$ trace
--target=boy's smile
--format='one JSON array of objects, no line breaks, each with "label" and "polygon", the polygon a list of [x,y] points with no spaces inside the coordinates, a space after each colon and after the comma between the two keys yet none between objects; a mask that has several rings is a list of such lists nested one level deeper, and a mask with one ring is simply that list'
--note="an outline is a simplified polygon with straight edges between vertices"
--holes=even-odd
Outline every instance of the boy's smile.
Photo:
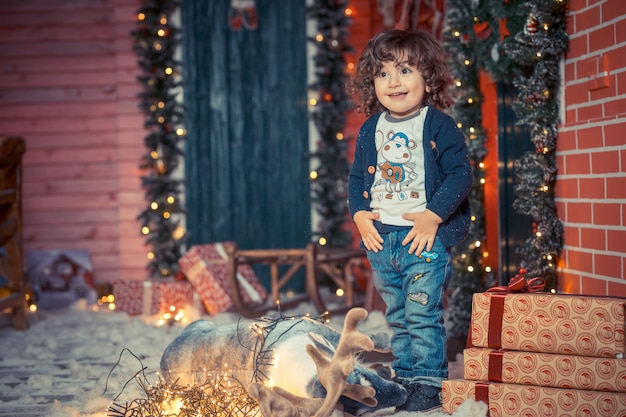
[{"label": "boy's smile", "polygon": [[431,90],[426,84],[420,71],[414,66],[410,65],[406,62],[396,63],[392,61],[383,62],[381,70],[374,80],[374,84],[376,95],[381,104],[389,111],[390,115],[397,118],[401,118],[409,116],[418,112],[422,107],[425,94]]}]

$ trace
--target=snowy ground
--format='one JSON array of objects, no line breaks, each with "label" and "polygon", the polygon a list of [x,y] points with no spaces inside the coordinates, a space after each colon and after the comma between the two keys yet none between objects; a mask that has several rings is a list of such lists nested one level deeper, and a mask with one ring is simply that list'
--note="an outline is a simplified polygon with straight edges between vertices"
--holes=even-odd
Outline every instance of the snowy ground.
[{"label": "snowy ground", "polygon": [[[124,313],[89,309],[82,300],[68,309],[36,312],[30,315],[30,328],[23,332],[12,330],[7,314],[0,316],[0,417],[106,417],[109,404],[121,392],[120,400],[131,400],[142,397],[143,392],[132,377],[145,366],[147,375],[154,375],[159,368],[159,362],[164,349],[185,326],[179,322],[159,327],[156,324],[159,317],[130,317]],[[373,312],[363,324],[362,332],[378,331],[386,326],[383,315],[379,312]],[[465,404],[476,409],[456,412],[455,417],[484,417],[486,412],[481,403]],[[205,316],[219,324],[232,323],[238,319],[237,314],[227,313],[213,317]],[[451,378],[462,378],[462,369],[457,361],[450,366]],[[287,311],[287,316],[315,310],[304,302],[298,307],[298,311]],[[343,322],[343,315],[331,318],[331,326],[340,329]],[[199,313],[187,312],[186,322],[200,318]],[[394,417],[420,416],[420,413],[395,413]],[[430,413],[430,417],[449,416],[444,413]]]}]

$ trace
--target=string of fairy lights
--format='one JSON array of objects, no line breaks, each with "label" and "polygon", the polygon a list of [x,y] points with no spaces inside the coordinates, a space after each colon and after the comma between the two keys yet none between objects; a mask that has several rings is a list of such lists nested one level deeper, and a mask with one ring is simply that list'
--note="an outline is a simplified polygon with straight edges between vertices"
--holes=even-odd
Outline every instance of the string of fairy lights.
[{"label": "string of fairy lights", "polygon": [[[170,372],[165,376],[159,372],[154,375],[148,375],[141,359],[127,349],[122,350],[117,362],[110,371],[109,377],[120,363],[124,353],[130,353],[138,362],[141,368],[124,386],[107,407],[107,417],[163,417],[167,416],[190,417],[228,417],[236,415],[243,417],[256,417],[261,414],[257,401],[248,394],[246,387],[250,383],[259,382],[271,387],[273,382],[266,373],[267,368],[275,365],[275,351],[272,344],[266,344],[267,336],[275,330],[279,323],[287,321],[294,323],[284,328],[274,340],[279,340],[294,327],[304,320],[314,320],[324,324],[329,319],[326,314],[316,318],[309,315],[288,316],[279,311],[277,318],[263,317],[240,329],[241,322],[237,326],[237,331],[252,332],[255,342],[254,346],[242,346],[253,353],[254,370],[231,370],[226,363],[222,369],[214,370],[191,371],[184,383],[181,373]],[[144,396],[125,401],[120,400],[125,389],[131,381],[136,382]],[[156,380],[150,383],[150,377]]]},{"label": "string of fairy lights", "polygon": [[473,215],[469,236],[456,250],[450,305],[447,322],[452,334],[466,334],[470,319],[472,293],[483,291],[493,283],[493,272],[490,267],[489,254],[483,250],[485,239],[484,187],[488,185],[486,180],[485,147],[485,133],[481,125],[482,115],[481,111],[482,95],[479,88],[479,70],[486,69],[494,80],[513,83],[520,93],[512,105],[519,123],[528,127],[535,150],[524,155],[515,165],[517,181],[513,206],[518,212],[532,216],[534,227],[524,246],[518,249],[525,259],[520,266],[529,277],[542,277],[546,283],[546,289],[554,292],[557,286],[556,271],[562,249],[563,226],[557,216],[554,195],[557,168],[555,156],[559,119],[558,95],[560,79],[560,61],[567,50],[568,40],[566,29],[567,0],[535,0],[522,2],[495,0],[448,0],[446,7],[446,19],[443,35],[444,46],[450,55],[450,68],[453,74],[456,103],[453,109],[453,115],[466,136],[470,158],[474,168],[474,184],[470,197]]}]

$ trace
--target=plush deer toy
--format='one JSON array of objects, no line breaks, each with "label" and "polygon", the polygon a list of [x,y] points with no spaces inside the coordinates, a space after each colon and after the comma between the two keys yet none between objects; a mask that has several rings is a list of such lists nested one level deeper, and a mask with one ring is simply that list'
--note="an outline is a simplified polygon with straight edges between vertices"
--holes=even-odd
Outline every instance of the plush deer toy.
[{"label": "plush deer toy", "polygon": [[355,326],[369,314],[362,308],[354,308],[347,313],[342,334],[317,320],[305,317],[240,322],[232,325],[218,326],[207,320],[199,320],[189,325],[166,349],[161,360],[161,367],[165,377],[180,378],[203,374],[208,370],[223,370],[226,365],[229,372],[243,382],[242,378],[249,378],[248,393],[259,402],[260,409],[264,417],[329,417],[336,409],[355,416],[381,409],[402,405],[408,395],[401,385],[390,380],[391,371],[388,367],[376,366],[366,366],[355,359],[359,352],[368,351],[390,352],[388,336],[384,334],[367,336],[359,332]]}]

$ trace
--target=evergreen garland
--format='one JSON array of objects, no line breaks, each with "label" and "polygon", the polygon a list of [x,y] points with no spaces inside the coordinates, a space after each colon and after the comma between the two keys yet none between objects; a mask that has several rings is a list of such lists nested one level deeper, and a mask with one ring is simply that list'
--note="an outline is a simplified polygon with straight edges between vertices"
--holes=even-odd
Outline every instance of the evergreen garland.
[{"label": "evergreen garland", "polygon": [[558,95],[560,80],[559,62],[567,50],[566,16],[567,4],[565,0],[537,0],[523,4],[521,10],[527,18],[523,30],[515,35],[515,41],[507,45],[504,53],[521,67],[513,81],[519,92],[519,98],[512,104],[519,123],[528,126],[536,150],[522,156],[515,166],[519,182],[515,187],[516,199],[512,206],[520,213],[532,215],[536,229],[519,251],[525,256],[522,265],[530,276],[544,277],[547,289],[556,289],[557,275],[556,271],[563,244],[563,226],[557,215],[554,192],[557,170],[555,154],[559,120],[559,102]]},{"label": "evergreen garland", "polygon": [[145,173],[142,177],[142,184],[145,190],[145,197],[150,205],[137,216],[142,224],[141,233],[146,236],[146,241],[152,248],[148,255],[148,267],[152,277],[168,277],[178,273],[178,261],[181,256],[186,234],[181,223],[183,212],[180,194],[183,184],[182,174],[178,179],[175,174],[183,155],[180,145],[185,133],[182,123],[183,119],[183,109],[177,98],[181,83],[180,64],[175,58],[175,53],[180,43],[180,30],[172,24],[172,16],[180,4],[175,0],[148,0],[137,12],[137,28],[131,32],[134,42],[134,48],[142,74],[137,77],[143,88],[139,96],[139,105],[145,116],[144,126],[148,133],[144,140],[147,152],[142,158],[140,167]]},{"label": "evergreen garland", "polygon": [[567,50],[566,18],[567,0],[447,0],[443,42],[450,55],[450,65],[458,87],[454,91],[457,101],[452,113],[466,135],[470,157],[474,166],[475,182],[470,198],[474,218],[468,239],[458,247],[453,278],[451,285],[452,293],[448,315],[448,325],[453,334],[463,333],[468,328],[472,294],[485,288],[492,280],[491,271],[484,267],[479,243],[484,240],[484,205],[482,160],[486,152],[484,148],[484,133],[481,128],[480,95],[478,84],[478,71],[484,67],[496,81],[511,81],[520,93],[513,105],[519,124],[527,125],[536,150],[526,154],[516,162],[517,183],[514,189],[516,196],[513,206],[518,212],[532,216],[535,228],[523,247],[516,250],[525,256],[521,266],[530,277],[543,277],[546,282],[546,289],[556,289],[556,270],[563,243],[563,226],[557,216],[554,198],[554,187],[557,171],[555,154],[559,120],[558,96],[560,72],[559,61]]},{"label": "evergreen garland", "polygon": [[446,325],[450,336],[463,336],[467,334],[471,316],[472,294],[485,290],[492,280],[492,272],[485,264],[482,244],[485,240],[484,187],[485,171],[483,161],[487,153],[485,146],[486,135],[482,126],[482,95],[479,89],[479,67],[477,63],[477,55],[481,53],[472,47],[475,43],[474,20],[474,13],[466,0],[448,0],[446,8],[446,17],[442,33],[442,42],[449,55],[450,69],[454,80],[453,95],[456,100],[451,112],[459,127],[465,135],[470,160],[473,167],[474,183],[469,196],[472,214],[468,237],[454,249],[453,274],[450,286],[451,291],[449,307],[446,311]]},{"label": "evergreen garland", "polygon": [[312,203],[321,220],[313,232],[320,244],[332,247],[349,247],[352,241],[351,231],[345,228],[347,208],[347,183],[350,165],[346,155],[350,138],[344,135],[346,120],[346,113],[353,107],[350,98],[345,90],[346,68],[345,53],[353,51],[347,40],[349,34],[348,27],[351,21],[346,12],[348,2],[343,0],[314,0],[312,5],[307,8],[307,15],[315,19],[316,25],[316,36],[308,39],[318,48],[313,59],[315,66],[315,81],[308,87],[318,95],[311,115],[320,137],[316,151],[310,157],[318,161],[318,167],[312,172],[311,179]]}]

